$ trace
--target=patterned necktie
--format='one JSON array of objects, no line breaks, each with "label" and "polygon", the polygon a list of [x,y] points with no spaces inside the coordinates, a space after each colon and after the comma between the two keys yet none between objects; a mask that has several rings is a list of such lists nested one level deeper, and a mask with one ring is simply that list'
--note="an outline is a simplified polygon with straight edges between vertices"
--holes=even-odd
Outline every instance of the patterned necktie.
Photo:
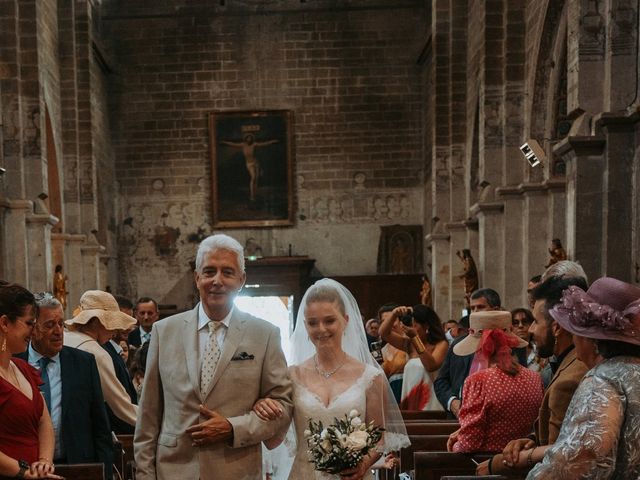
[{"label": "patterned necktie", "polygon": [[207,392],[213,379],[217,364],[221,355],[221,349],[217,339],[216,331],[224,324],[220,322],[209,321],[208,325],[209,331],[209,341],[204,353],[201,369],[201,373],[200,384],[202,392]]},{"label": "patterned necktie", "polygon": [[51,395],[49,375],[48,376],[47,367],[51,360],[51,359],[47,357],[42,357],[38,360],[38,364],[40,368],[40,373],[43,384],[39,386],[41,391],[44,397],[47,407],[50,413],[51,411]]}]

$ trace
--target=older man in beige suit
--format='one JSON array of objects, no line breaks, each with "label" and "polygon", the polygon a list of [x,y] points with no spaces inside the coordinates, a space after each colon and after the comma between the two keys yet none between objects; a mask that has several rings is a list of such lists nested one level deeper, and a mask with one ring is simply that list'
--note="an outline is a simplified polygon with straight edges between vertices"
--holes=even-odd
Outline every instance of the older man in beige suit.
[{"label": "older man in beige suit", "polygon": [[[134,446],[138,480],[159,479],[261,479],[261,441],[284,432],[290,423],[292,407],[291,398],[292,390],[277,328],[234,307],[233,300],[245,282],[243,248],[236,240],[225,235],[213,235],[202,242],[197,253],[195,278],[201,301],[193,310],[156,322],[152,331],[146,370],[135,433]],[[279,401],[282,414],[275,422],[262,422],[252,410],[255,400],[268,397]]]}]

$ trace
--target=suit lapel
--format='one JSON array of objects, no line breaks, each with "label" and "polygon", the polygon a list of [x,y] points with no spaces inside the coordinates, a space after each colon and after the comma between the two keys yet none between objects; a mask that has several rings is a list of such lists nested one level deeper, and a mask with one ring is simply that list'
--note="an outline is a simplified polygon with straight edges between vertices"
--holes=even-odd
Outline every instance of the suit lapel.
[{"label": "suit lapel", "polygon": [[194,390],[202,402],[203,397],[200,390],[199,379],[200,372],[199,363],[198,321],[198,307],[197,305],[185,319],[186,326],[185,333],[183,337],[183,345],[184,347],[188,373]]},{"label": "suit lapel", "polygon": [[238,310],[235,309],[231,319],[230,325],[225,337],[222,353],[217,365],[212,382],[207,392],[203,392],[205,400],[210,393],[227,367],[242,339],[244,334],[244,329],[243,327],[245,320],[244,316],[240,314]]},{"label": "suit lapel", "polygon": [[573,363],[573,361],[577,359],[575,355],[575,348],[568,353],[559,366],[553,377],[546,390],[548,391],[550,387],[564,370]]}]

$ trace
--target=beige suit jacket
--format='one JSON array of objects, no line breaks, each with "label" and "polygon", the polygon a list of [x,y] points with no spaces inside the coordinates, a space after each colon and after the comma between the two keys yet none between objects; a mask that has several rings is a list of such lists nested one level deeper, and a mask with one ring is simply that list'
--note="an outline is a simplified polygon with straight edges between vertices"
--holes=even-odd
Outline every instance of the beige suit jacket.
[{"label": "beige suit jacket", "polygon": [[[137,480],[212,479],[262,479],[261,441],[283,433],[290,423],[292,411],[292,390],[285,359],[280,346],[279,330],[267,322],[235,309],[225,339],[221,356],[209,391],[201,392],[199,382],[198,307],[193,310],[167,318],[155,323],[152,332],[134,442]],[[233,427],[233,446],[224,441],[203,447],[194,447],[185,429],[204,420],[199,414],[200,403],[229,419]],[[281,402],[285,414],[275,421],[262,422],[251,409],[256,400],[263,397],[271,397]]]},{"label": "beige suit jacket", "polygon": [[572,349],[563,360],[546,390],[535,426],[536,438],[538,445],[551,445],[556,441],[566,412],[574,393],[588,369],[584,363],[577,359],[575,349]]}]

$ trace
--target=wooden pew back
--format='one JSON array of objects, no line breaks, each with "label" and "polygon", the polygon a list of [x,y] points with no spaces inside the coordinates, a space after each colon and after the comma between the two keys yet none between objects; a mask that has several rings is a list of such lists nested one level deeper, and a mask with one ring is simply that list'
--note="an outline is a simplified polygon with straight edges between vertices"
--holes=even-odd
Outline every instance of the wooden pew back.
[{"label": "wooden pew back", "polygon": [[56,465],[55,474],[62,476],[67,480],[105,480],[104,467],[103,463],[87,463],[85,464],[80,464],[66,465],[64,464]]}]

